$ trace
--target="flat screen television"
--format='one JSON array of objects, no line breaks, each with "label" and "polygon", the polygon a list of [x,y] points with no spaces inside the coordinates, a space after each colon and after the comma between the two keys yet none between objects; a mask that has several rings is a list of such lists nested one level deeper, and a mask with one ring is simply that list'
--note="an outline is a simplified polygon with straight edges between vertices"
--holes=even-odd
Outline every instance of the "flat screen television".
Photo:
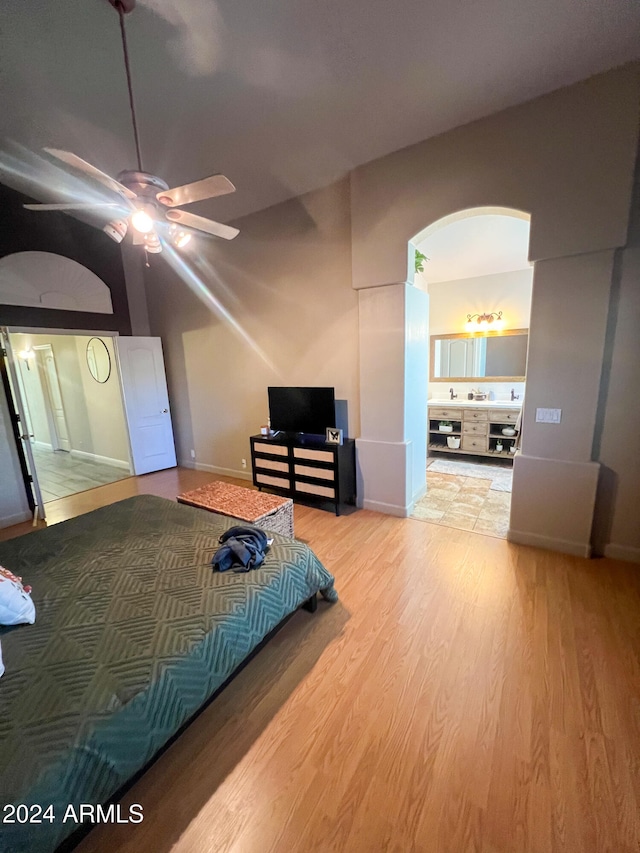
[{"label": "flat screen television", "polygon": [[303,433],[314,435],[324,435],[328,427],[336,428],[335,403],[335,389],[328,387],[268,387],[270,423],[271,429],[276,432]]}]

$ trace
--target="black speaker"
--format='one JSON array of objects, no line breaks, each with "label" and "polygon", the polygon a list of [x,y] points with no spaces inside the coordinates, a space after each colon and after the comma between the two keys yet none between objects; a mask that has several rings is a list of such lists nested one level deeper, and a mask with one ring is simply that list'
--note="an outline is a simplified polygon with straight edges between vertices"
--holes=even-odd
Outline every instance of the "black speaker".
[{"label": "black speaker", "polygon": [[343,433],[343,437],[346,438],[349,436],[348,427],[348,401],[336,399],[335,402],[336,428],[341,429]]}]

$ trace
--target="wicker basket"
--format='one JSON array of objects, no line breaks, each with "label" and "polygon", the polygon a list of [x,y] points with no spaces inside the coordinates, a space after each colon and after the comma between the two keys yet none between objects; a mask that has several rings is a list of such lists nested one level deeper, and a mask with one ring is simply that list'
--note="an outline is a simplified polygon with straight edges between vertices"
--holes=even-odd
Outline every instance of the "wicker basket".
[{"label": "wicker basket", "polygon": [[285,498],[219,481],[215,481],[197,489],[182,494],[177,497],[178,502],[239,519],[262,529],[290,537],[294,537],[293,514],[293,501],[289,498]]}]

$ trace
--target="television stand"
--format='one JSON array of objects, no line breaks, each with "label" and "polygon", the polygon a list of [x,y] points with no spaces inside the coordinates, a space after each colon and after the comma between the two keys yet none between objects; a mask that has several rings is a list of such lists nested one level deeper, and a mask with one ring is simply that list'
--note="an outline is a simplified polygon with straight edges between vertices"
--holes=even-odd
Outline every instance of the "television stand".
[{"label": "television stand", "polygon": [[336,515],[340,515],[340,505],[356,503],[355,449],[355,439],[344,439],[342,445],[327,444],[321,436],[274,434],[270,436],[256,435],[250,437],[253,483],[260,489],[265,488],[297,501],[330,502],[334,504]]}]

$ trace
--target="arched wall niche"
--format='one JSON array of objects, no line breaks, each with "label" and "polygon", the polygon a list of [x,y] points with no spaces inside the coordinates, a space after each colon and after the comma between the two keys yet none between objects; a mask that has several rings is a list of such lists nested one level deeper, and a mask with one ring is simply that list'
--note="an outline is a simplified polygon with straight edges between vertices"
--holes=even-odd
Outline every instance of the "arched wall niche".
[{"label": "arched wall niche", "polygon": [[24,251],[0,257],[0,304],[18,306],[107,314],[114,314],[110,289],[99,277],[81,264],[67,257],[48,252],[36,251]]}]

